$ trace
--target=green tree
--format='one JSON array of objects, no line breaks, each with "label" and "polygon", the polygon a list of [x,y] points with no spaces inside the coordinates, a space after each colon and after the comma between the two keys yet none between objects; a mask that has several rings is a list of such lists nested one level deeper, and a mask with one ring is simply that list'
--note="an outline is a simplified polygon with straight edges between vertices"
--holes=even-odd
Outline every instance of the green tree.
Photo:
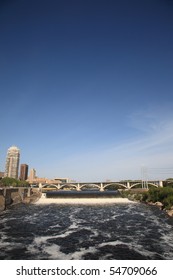
[{"label": "green tree", "polygon": [[143,195],[142,200],[148,202],[152,202],[154,203],[158,201],[162,203],[164,207],[165,208],[170,209],[173,204],[173,188],[169,187],[165,187],[163,188],[153,188],[149,189],[149,191]]},{"label": "green tree", "polygon": [[10,187],[8,186],[19,187],[29,187],[29,183],[25,181],[21,181],[17,179],[8,177],[4,177],[3,179],[2,177],[0,184],[1,186],[5,186]]}]

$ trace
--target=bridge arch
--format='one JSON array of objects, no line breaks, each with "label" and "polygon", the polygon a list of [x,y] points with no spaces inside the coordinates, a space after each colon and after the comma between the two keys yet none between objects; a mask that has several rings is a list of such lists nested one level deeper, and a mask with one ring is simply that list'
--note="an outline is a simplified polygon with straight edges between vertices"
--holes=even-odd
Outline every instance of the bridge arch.
[{"label": "bridge arch", "polygon": [[104,189],[109,189],[109,187],[110,187],[113,186],[111,187],[115,186],[117,190],[119,187],[127,188],[127,186],[123,184],[119,183],[109,183],[105,185],[104,185],[103,189],[106,190]]},{"label": "bridge arch", "polygon": [[64,190],[62,189],[67,189],[72,190],[70,189],[77,190],[77,186],[74,184],[68,184],[64,183],[66,184],[61,185],[59,189]]},{"label": "bridge arch", "polygon": [[101,185],[93,183],[93,184],[86,183],[80,186],[80,190],[85,189],[85,188],[89,190],[93,189],[93,187],[98,188],[96,189],[101,189]]},{"label": "bridge arch", "polygon": [[[156,183],[150,182],[145,182],[145,186],[149,186],[147,187],[152,186],[157,188],[160,186]],[[137,185],[141,186],[142,189],[142,182],[137,182],[139,183],[136,183],[130,186],[130,190],[131,189],[137,186]]]},{"label": "bridge arch", "polygon": [[139,185],[140,185],[142,186],[142,182],[137,182],[137,183],[130,185],[130,189],[134,188]]},{"label": "bridge arch", "polygon": [[169,186],[170,185],[172,185],[173,187],[173,180],[165,180],[165,184]]},{"label": "bridge arch", "polygon": [[44,184],[43,186],[42,184],[42,189],[46,188],[47,187],[51,188],[52,187],[58,189],[59,189],[58,185],[52,184]]},{"label": "bridge arch", "polygon": [[148,182],[147,185],[149,186],[147,187],[152,186],[153,186],[157,188],[160,186],[158,185],[157,184]]}]

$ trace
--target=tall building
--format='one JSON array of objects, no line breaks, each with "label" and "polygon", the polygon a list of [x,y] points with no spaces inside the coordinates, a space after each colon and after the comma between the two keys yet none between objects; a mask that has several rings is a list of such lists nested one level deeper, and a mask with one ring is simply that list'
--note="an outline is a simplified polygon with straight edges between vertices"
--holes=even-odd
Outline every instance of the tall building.
[{"label": "tall building", "polygon": [[34,169],[32,169],[30,170],[29,181],[33,182],[31,181],[35,181],[34,180],[36,177],[36,170]]},{"label": "tall building", "polygon": [[20,152],[19,148],[15,147],[17,146],[13,146],[9,148],[7,152],[6,162],[5,171],[5,177],[9,177],[17,179],[18,177],[19,162],[20,156]]},{"label": "tall building", "polygon": [[20,174],[19,179],[23,181],[26,180],[27,180],[28,174],[28,165],[26,164],[21,164],[20,167]]}]

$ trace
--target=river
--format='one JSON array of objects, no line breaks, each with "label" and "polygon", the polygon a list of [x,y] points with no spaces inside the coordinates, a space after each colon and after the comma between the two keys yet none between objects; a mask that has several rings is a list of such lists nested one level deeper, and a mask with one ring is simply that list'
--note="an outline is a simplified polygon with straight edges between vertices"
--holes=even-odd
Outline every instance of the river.
[{"label": "river", "polygon": [[15,205],[0,214],[0,259],[19,259],[26,260],[30,259],[35,260],[74,260],[110,260],[115,259],[120,260],[173,259],[173,218],[169,217],[165,213],[154,206],[150,206],[139,203],[130,203],[126,200],[122,203],[109,200],[102,198],[97,199],[97,204],[95,199],[88,199],[89,203],[85,201],[78,203],[71,199],[71,202],[61,203],[57,199],[41,199],[37,204],[21,204]]}]

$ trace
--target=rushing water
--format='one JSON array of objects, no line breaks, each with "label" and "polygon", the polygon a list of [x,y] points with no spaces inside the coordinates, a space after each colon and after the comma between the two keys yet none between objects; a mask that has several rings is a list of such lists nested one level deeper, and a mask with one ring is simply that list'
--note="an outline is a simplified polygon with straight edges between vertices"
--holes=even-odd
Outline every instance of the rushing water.
[{"label": "rushing water", "polygon": [[173,219],[167,216],[164,212],[153,206],[149,206],[138,203],[129,203],[95,204],[94,199],[92,204],[75,204],[41,203],[30,205],[16,205],[5,211],[0,216],[0,259],[52,259],[62,260],[83,259],[99,259],[103,260],[110,259],[173,259]]}]

